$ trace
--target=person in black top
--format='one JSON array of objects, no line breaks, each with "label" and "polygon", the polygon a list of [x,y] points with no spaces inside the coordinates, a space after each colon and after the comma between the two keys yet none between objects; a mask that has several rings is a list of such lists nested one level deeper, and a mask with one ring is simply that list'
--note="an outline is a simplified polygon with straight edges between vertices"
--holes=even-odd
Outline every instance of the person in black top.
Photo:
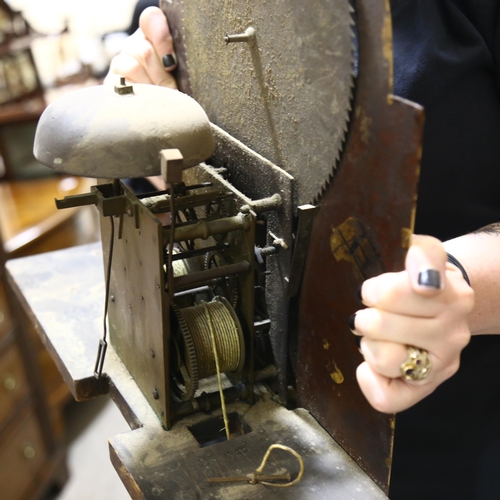
[{"label": "person in black top", "polygon": [[[444,247],[459,259],[467,270],[476,296],[476,308],[491,300],[491,316],[486,305],[480,314],[473,314],[469,324],[473,334],[469,344],[462,352],[459,371],[421,402],[397,416],[395,445],[390,498],[469,499],[500,499],[500,371],[497,364],[500,354],[499,316],[500,310],[500,224],[500,187],[500,3],[495,1],[461,0],[418,1],[396,0],[391,3],[393,23],[394,69],[394,93],[424,105],[426,116],[415,232],[434,236],[443,241],[455,238]],[[489,227],[462,238],[461,235],[476,231],[485,226]],[[473,335],[477,332],[496,335]]]},{"label": "person in black top", "polygon": [[[415,232],[428,236],[414,236],[403,272],[382,275],[366,281],[360,289],[364,305],[351,319],[350,324],[354,334],[361,337],[360,347],[365,359],[357,371],[358,382],[369,402],[380,412],[397,413],[394,456],[390,493],[391,500],[434,499],[486,500],[500,497],[500,291],[500,148],[499,51],[500,47],[499,2],[481,0],[392,0],[394,68],[394,93],[424,105],[426,120]],[[107,80],[120,73],[132,82],[152,83],[175,87],[175,81],[163,65],[164,55],[175,53],[166,21],[160,9],[150,8],[143,13],[139,29],[123,53],[114,58]]]}]

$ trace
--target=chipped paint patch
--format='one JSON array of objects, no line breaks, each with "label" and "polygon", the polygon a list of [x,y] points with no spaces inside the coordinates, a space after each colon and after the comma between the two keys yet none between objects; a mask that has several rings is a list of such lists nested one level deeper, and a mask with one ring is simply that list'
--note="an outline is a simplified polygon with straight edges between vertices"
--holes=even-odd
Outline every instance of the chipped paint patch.
[{"label": "chipped paint patch", "polygon": [[330,241],[331,250],[337,262],[346,261],[352,264],[352,268],[357,280],[360,282],[368,277],[378,275],[385,271],[381,258],[380,251],[380,246],[360,220],[354,217],[349,217],[341,224],[332,230]]},{"label": "chipped paint patch", "polygon": [[412,230],[409,228],[402,228],[401,231],[401,244],[402,248],[408,249],[410,247],[412,238]]},{"label": "chipped paint patch", "polygon": [[[390,4],[389,0],[385,0],[385,10],[384,21],[382,29],[382,51],[384,59],[386,59],[388,67],[388,75],[389,93],[391,93],[393,88],[393,62],[392,39],[392,24],[390,8]],[[390,98],[387,103],[391,104]]]},{"label": "chipped paint patch", "polygon": [[339,368],[335,361],[332,361],[327,364],[327,369],[329,372],[331,378],[335,383],[340,385],[345,381],[344,376],[342,372]]}]

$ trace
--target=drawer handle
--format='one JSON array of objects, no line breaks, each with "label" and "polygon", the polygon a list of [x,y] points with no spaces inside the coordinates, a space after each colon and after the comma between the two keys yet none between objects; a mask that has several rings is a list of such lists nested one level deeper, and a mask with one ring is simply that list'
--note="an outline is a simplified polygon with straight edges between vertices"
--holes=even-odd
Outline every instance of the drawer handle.
[{"label": "drawer handle", "polygon": [[4,379],[4,386],[6,390],[10,392],[14,390],[15,389],[17,384],[15,379],[13,376],[9,375],[6,375]]},{"label": "drawer handle", "polygon": [[36,453],[35,454],[35,449],[30,445],[26,445],[23,451],[23,454],[25,458],[30,460],[34,458]]}]

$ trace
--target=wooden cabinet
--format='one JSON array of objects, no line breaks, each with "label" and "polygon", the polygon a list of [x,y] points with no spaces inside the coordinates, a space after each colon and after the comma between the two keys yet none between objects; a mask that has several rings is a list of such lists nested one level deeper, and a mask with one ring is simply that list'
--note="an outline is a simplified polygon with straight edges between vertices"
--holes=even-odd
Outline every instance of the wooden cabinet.
[{"label": "wooden cabinet", "polygon": [[[94,207],[58,211],[55,206],[54,199],[89,191],[94,182],[90,179],[57,176],[52,178],[0,182],[0,233],[7,259],[31,255],[91,242],[99,238],[97,212]],[[51,357],[42,344],[39,336],[30,322],[25,322],[31,346],[35,351],[52,423],[58,435],[62,435],[64,428],[63,419],[65,406],[72,399],[69,391]],[[9,328],[0,324],[0,338],[3,331]],[[7,317],[3,322],[9,322]]]},{"label": "wooden cabinet", "polygon": [[[21,354],[16,344],[8,345],[2,355],[0,355],[0,426],[7,421],[8,417],[26,400],[29,395],[29,384],[23,366]],[[7,337],[6,341],[7,345],[11,339]]]},{"label": "wooden cabinet", "polygon": [[28,255],[93,241],[98,237],[97,219],[81,210],[57,211],[53,199],[88,191],[92,181],[73,178],[53,178],[22,181],[0,182],[0,233],[0,239],[0,500],[34,500],[40,498],[51,486],[62,487],[67,477],[65,458],[65,449],[62,443],[64,427],[63,415],[66,403],[72,399],[69,390],[23,309],[15,297],[5,276],[5,259]]},{"label": "wooden cabinet", "polygon": [[62,487],[67,477],[64,448],[56,436],[45,397],[36,355],[30,340],[29,325],[5,278],[5,254],[0,244],[0,471],[1,499],[6,500],[25,500],[39,498],[51,485]]},{"label": "wooden cabinet", "polygon": [[27,404],[23,409],[19,418],[8,427],[1,437],[0,452],[0,459],[3,465],[0,469],[0,482],[3,486],[3,498],[10,500],[28,498],[32,492],[38,489],[37,483],[40,481],[48,486],[47,479],[43,477],[44,464],[50,459],[50,452],[45,445],[41,427],[32,406]]},{"label": "wooden cabinet", "polygon": [[[12,321],[10,316],[7,312],[7,300],[5,290],[4,288],[0,286],[0,345],[8,335],[12,328]],[[0,261],[0,264],[2,264],[2,261]],[[0,271],[0,277],[2,272]]]}]

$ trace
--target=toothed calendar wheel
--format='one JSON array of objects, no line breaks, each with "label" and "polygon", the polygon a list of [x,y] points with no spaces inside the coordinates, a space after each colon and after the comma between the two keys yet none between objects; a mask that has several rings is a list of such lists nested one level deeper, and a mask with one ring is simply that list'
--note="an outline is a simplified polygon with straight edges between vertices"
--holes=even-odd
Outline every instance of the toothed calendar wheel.
[{"label": "toothed calendar wheel", "polygon": [[176,358],[171,360],[171,372],[172,382],[171,387],[175,395],[182,401],[187,401],[193,398],[198,388],[198,382],[199,380],[197,358],[194,343],[189,328],[186,323],[181,311],[177,305],[172,300],[171,305],[177,324],[177,328],[172,333],[172,341],[175,348]]}]

